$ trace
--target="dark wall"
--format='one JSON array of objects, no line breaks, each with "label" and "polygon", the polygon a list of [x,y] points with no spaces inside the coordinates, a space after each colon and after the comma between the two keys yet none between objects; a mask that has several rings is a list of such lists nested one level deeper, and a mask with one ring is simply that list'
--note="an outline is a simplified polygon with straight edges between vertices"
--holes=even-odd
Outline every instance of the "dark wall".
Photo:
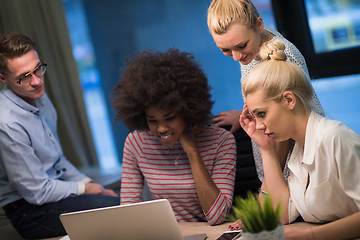
[{"label": "dark wall", "polygon": [[[97,65],[101,75],[104,92],[107,97],[107,104],[110,111],[110,119],[114,119],[114,114],[110,100],[110,94],[118,79],[127,57],[145,49],[167,50],[172,47],[185,51],[192,52],[201,65],[213,88],[212,93],[215,104],[212,113],[234,109],[241,109],[243,104],[241,96],[239,63],[234,62],[231,58],[227,58],[218,50],[209,33],[206,22],[207,10],[211,0],[183,0],[179,1],[171,0],[108,0],[104,1],[96,0],[87,0],[83,2],[87,17],[90,33],[95,49]],[[120,123],[116,123],[113,129],[117,148],[120,155],[128,130]]]}]

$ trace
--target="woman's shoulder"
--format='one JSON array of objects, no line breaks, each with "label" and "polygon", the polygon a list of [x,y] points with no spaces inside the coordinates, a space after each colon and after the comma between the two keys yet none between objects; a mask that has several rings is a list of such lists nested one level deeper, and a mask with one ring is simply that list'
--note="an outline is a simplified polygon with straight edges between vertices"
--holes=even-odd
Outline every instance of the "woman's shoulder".
[{"label": "woman's shoulder", "polygon": [[282,34],[275,30],[267,27],[266,30],[273,34],[274,36],[272,40],[276,40],[277,39],[281,41],[282,41],[285,46],[284,52],[286,55],[288,59],[288,61],[292,62],[299,66],[305,73],[309,78],[309,75],[305,59],[304,57],[297,47],[291,42],[285,38]]},{"label": "woman's shoulder", "polygon": [[144,142],[152,141],[156,140],[155,136],[150,132],[152,131],[146,130],[135,130],[131,132],[127,135],[126,141],[130,141],[134,140]]},{"label": "woman's shoulder", "polygon": [[266,30],[275,36],[273,38],[272,40],[276,40],[277,39],[283,42],[285,46],[285,50],[284,51],[286,54],[294,52],[294,53],[298,54],[302,57],[303,57],[299,50],[293,43],[288,40],[280,33],[278,31],[271,28],[266,27]]},{"label": "woman's shoulder", "polygon": [[323,139],[320,141],[331,143],[329,142],[339,141],[339,143],[344,144],[345,144],[350,141],[351,142],[359,142],[360,144],[360,136],[351,129],[345,124],[343,122],[325,117],[313,112],[313,123],[314,121],[312,128],[317,132],[316,135],[317,137]]}]

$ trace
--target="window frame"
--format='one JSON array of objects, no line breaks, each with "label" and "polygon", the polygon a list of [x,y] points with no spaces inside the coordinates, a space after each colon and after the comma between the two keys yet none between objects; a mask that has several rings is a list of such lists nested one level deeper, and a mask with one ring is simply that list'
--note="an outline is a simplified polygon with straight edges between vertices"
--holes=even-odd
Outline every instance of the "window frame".
[{"label": "window frame", "polygon": [[316,53],[314,47],[311,34],[309,27],[307,15],[304,0],[272,0],[273,10],[276,24],[279,32],[281,33],[298,48],[305,58],[311,78],[313,79],[330,77],[348,75],[360,73],[360,46],[352,48],[321,53]]}]

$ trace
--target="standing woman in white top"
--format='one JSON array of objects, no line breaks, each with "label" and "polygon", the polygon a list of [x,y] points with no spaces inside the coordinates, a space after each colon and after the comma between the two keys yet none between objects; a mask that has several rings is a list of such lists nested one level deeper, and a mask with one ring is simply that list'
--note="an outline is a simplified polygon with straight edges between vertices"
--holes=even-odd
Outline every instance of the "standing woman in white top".
[{"label": "standing woman in white top", "polygon": [[[304,71],[308,79],[310,79],[308,71],[304,57],[296,47],[275,30],[264,26],[264,23],[257,10],[250,0],[213,0],[209,6],[207,23],[211,34],[218,48],[227,56],[233,57],[234,60],[240,63],[241,71],[241,86],[242,86],[249,72],[257,65],[263,61],[258,55],[259,49],[264,42],[278,39],[282,41],[285,46],[284,52],[287,56],[287,60],[296,64]],[[235,132],[240,129],[239,118],[241,111],[233,110],[224,112],[220,112],[218,117],[213,119],[217,126],[232,125],[230,132]],[[285,178],[287,178],[288,172],[286,165],[286,160],[293,143],[291,141],[287,141],[278,145],[281,163]],[[261,157],[257,146],[253,142],[253,153],[258,176],[261,181],[265,184],[263,180],[264,176]],[[323,114],[323,110],[317,97],[314,91],[312,102],[316,112]]]},{"label": "standing woman in white top", "polygon": [[[312,87],[303,71],[295,64],[287,61],[282,42],[277,40],[265,43],[260,52],[261,57],[266,60],[250,72],[243,86],[243,92],[246,102],[240,117],[240,124],[247,133],[258,145],[263,161],[264,173],[267,183],[263,190],[269,193],[273,198],[275,204],[282,201],[283,214],[281,219],[284,224],[291,223],[300,215],[306,222],[321,223],[325,224],[306,229],[286,229],[286,239],[352,239],[360,236],[360,173],[360,136],[339,121],[331,120],[318,114],[312,110],[311,101],[313,94]],[[277,142],[285,141],[289,139],[295,139],[295,145],[288,163],[289,171],[288,184],[284,180],[278,154],[275,146]]]}]

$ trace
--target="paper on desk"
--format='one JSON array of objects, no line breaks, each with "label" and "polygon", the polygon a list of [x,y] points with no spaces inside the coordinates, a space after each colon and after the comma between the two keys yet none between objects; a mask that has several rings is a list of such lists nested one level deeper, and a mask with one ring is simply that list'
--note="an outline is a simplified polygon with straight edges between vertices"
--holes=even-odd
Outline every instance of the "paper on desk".
[{"label": "paper on desk", "polygon": [[69,236],[67,235],[65,236],[58,240],[70,240]]}]

